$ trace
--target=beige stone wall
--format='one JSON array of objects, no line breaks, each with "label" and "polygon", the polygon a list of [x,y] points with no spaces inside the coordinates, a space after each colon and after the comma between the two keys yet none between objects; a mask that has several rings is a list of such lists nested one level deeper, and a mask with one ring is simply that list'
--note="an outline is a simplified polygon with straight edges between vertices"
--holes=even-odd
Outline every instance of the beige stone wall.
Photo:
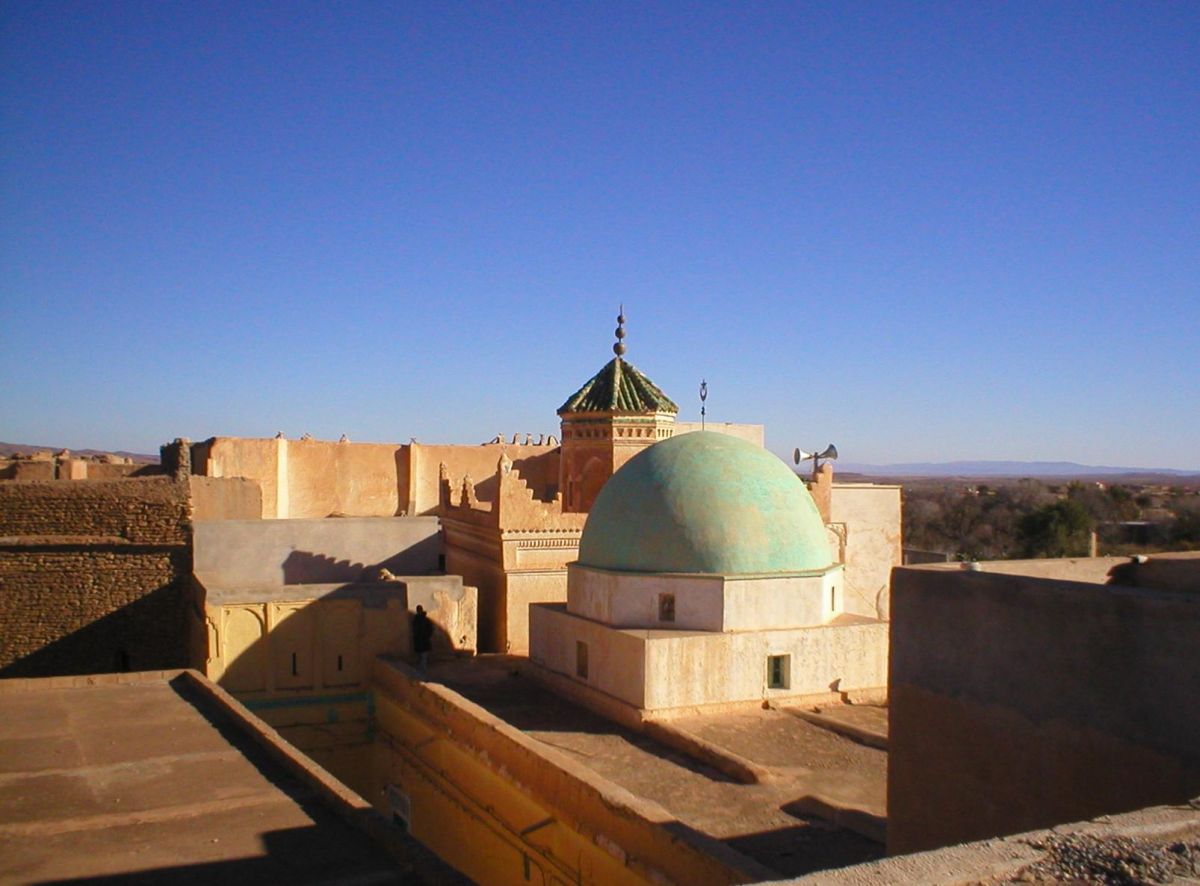
[{"label": "beige stone wall", "polygon": [[227,588],[357,582],[376,579],[380,567],[402,576],[431,574],[438,571],[440,544],[436,517],[358,518],[291,520],[222,520],[196,523],[194,533],[195,541],[194,568],[197,578],[211,590]]},{"label": "beige stone wall", "polygon": [[[568,609],[574,614],[616,627],[631,628],[718,631],[760,630],[820,625],[839,616],[844,598],[841,566],[836,566],[822,574],[740,576],[620,573],[580,566],[576,563],[568,564]],[[660,597],[670,594],[674,599],[674,622],[660,621]]]},{"label": "beige stone wall", "polygon": [[224,594],[205,603],[206,676],[240,697],[252,697],[257,693],[342,691],[367,688],[372,657],[383,654],[412,659],[411,618],[417,604],[424,606],[434,624],[433,654],[440,655],[474,651],[477,598],[475,588],[464,586],[454,577],[415,578],[345,591],[325,587],[317,598],[307,586],[274,589],[261,600],[251,591]]},{"label": "beige stone wall", "polygon": [[262,518],[310,518],[336,515],[359,516],[393,516],[404,510],[408,495],[408,457],[401,445],[388,443],[358,443],[312,440],[233,438],[217,437],[192,446],[192,471],[197,475],[220,478],[241,477],[257,482],[262,492]]},{"label": "beige stone wall", "polygon": [[0,676],[46,676],[189,666],[187,614],[192,602],[190,534],[187,487],[162,477],[149,479],[57,481],[0,484]]},{"label": "beige stone wall", "polygon": [[[230,438],[218,437],[193,446],[192,471],[198,475],[212,477],[239,477],[256,481],[260,487],[262,498],[262,518],[275,518],[280,516],[280,441],[271,439]],[[283,515],[286,516],[286,502]]]},{"label": "beige stone wall", "polygon": [[[1196,657],[1200,632],[1200,592],[1141,589],[999,573],[1005,564],[993,563],[978,571],[904,567],[894,572],[890,702],[889,851],[908,852],[1164,803],[1182,802],[1200,792],[1200,671]],[[1193,560],[1193,581],[1200,579],[1200,560]]]},{"label": "beige stone wall", "polygon": [[410,515],[436,514],[439,505],[440,485],[439,473],[440,465],[445,464],[452,482],[457,485],[467,476],[474,482],[479,502],[494,502],[498,494],[497,467],[503,454],[507,456],[536,494],[551,497],[557,486],[559,450],[557,446],[492,443],[474,446],[454,445],[430,445],[415,443],[407,447],[410,459],[407,510]]},{"label": "beige stone wall", "polygon": [[[756,700],[778,701],[833,692],[883,690],[887,684],[887,625],[883,622],[844,620],[834,625],[789,630],[721,632],[616,629],[570,614],[565,607],[547,605],[532,607],[533,637],[530,659],[552,671],[574,679],[630,705],[652,712]],[[784,689],[767,688],[767,656],[790,655],[790,684]],[[578,642],[587,644],[588,672],[586,679],[577,675]]]},{"label": "beige stone wall", "polygon": [[530,627],[530,609],[533,604],[547,602],[561,603],[567,599],[567,577],[565,569],[507,573],[505,577],[505,595],[504,602],[506,631],[505,644],[510,653],[523,655],[529,653]]},{"label": "beige stone wall", "polygon": [[844,612],[887,619],[889,612],[889,593],[891,569],[902,564],[901,509],[901,487],[867,484],[835,484],[832,488],[830,501],[831,543],[835,560],[845,564],[845,595]]},{"label": "beige stone wall", "polygon": [[[837,624],[801,629],[670,636],[658,631],[647,643],[647,680],[645,708],[655,710],[761,699],[779,702],[792,698],[839,692],[882,690],[887,686],[887,624],[879,622],[865,622],[857,624]],[[767,686],[767,657],[775,655],[790,655],[790,683],[787,688],[773,689]]]},{"label": "beige stone wall", "polygon": [[293,518],[317,518],[337,515],[367,517],[395,516],[403,510],[399,495],[399,478],[397,460],[399,447],[395,444],[346,443],[312,440],[286,440],[288,508],[286,513],[278,515]]},{"label": "beige stone wall", "polygon": [[257,481],[241,478],[215,478],[192,475],[188,479],[192,504],[193,521],[202,521],[262,519],[262,491]]}]

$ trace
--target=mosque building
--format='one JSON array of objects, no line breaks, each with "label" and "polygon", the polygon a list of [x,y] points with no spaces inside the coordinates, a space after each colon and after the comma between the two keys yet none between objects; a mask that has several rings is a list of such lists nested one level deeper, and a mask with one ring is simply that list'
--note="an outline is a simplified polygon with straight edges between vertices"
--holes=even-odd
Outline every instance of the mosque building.
[{"label": "mosque building", "polygon": [[568,565],[567,603],[533,605],[530,626],[532,661],[644,713],[726,703],[865,690],[886,691],[887,622],[844,612],[844,564],[834,562],[823,521],[806,486],[779,458],[762,448],[733,437],[702,431],[670,438],[637,454],[606,483],[592,506],[580,543],[578,561]]},{"label": "mosque building", "polygon": [[[0,749],[11,771],[0,786],[0,879],[187,878],[199,881],[382,882],[416,873],[427,882],[744,883],[810,874],[815,882],[958,882],[1020,871],[1044,844],[1024,837],[958,848],[945,855],[873,859],[1064,822],[1166,802],[1114,827],[1200,849],[1195,793],[1200,782],[1196,625],[1200,623],[1200,555],[899,567],[899,486],[836,482],[827,463],[806,482],[763,446],[762,426],[679,422],[677,404],[626,359],[624,315],[611,359],[558,409],[561,436],[466,445],[226,438],[164,446],[162,470],[142,476],[127,465],[31,461],[0,487],[0,676]],[[436,623],[430,674],[411,669],[410,616],[419,602]]]}]

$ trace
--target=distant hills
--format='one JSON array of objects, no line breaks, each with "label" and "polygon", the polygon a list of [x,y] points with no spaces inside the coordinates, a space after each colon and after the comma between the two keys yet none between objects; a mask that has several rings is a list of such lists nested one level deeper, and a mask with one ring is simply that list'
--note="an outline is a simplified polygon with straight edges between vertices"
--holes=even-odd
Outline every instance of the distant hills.
[{"label": "distant hills", "polygon": [[[86,457],[109,454],[129,458],[135,463],[159,463],[159,456],[125,451],[110,451],[91,449],[70,449],[71,454],[75,456]],[[27,455],[35,453],[48,451],[54,454],[68,447],[56,446],[47,446],[11,443],[0,441],[0,457],[16,454]]]},{"label": "distant hills", "polygon": [[1072,462],[1022,461],[998,461],[968,461],[901,463],[880,465],[844,462],[834,463],[837,473],[853,473],[879,477],[1027,477],[1050,478],[1082,478],[1127,476],[1176,477],[1200,477],[1200,471],[1174,469],[1084,465]]}]

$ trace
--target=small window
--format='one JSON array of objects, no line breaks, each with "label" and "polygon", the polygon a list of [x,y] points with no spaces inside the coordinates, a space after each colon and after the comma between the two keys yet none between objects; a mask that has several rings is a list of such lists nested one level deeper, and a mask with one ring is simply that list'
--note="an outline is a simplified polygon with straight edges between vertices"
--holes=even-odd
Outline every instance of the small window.
[{"label": "small window", "polygon": [[837,591],[836,586],[831,586],[830,590],[831,594],[830,603],[831,601],[831,611],[836,611],[836,593]]},{"label": "small window", "polygon": [[767,657],[767,675],[768,689],[788,689],[790,685],[790,655],[773,655]]},{"label": "small window", "polygon": [[385,796],[392,815],[392,822],[403,830],[408,832],[411,828],[411,797],[397,785],[389,784],[385,789]]},{"label": "small window", "polygon": [[588,648],[587,644],[581,641],[576,641],[576,670],[577,676],[584,679],[588,679]]},{"label": "small window", "polygon": [[659,594],[658,602],[659,604],[659,621],[664,622],[675,622],[675,594]]}]

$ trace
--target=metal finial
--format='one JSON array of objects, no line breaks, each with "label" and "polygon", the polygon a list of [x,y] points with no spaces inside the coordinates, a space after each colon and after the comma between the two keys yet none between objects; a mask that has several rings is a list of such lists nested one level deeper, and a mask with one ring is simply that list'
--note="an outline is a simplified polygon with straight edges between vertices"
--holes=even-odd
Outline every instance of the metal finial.
[{"label": "metal finial", "polygon": [[624,325],[626,319],[623,312],[623,305],[622,303],[617,319],[618,325],[615,334],[617,341],[613,346],[613,352],[619,357],[623,356],[626,352],[627,348],[623,341],[626,336]]},{"label": "metal finial", "polygon": [[705,404],[707,397],[707,385],[706,380],[702,379],[699,390],[699,394],[702,406],[701,407],[702,429],[703,431],[705,428],[705,424],[706,408]]}]

